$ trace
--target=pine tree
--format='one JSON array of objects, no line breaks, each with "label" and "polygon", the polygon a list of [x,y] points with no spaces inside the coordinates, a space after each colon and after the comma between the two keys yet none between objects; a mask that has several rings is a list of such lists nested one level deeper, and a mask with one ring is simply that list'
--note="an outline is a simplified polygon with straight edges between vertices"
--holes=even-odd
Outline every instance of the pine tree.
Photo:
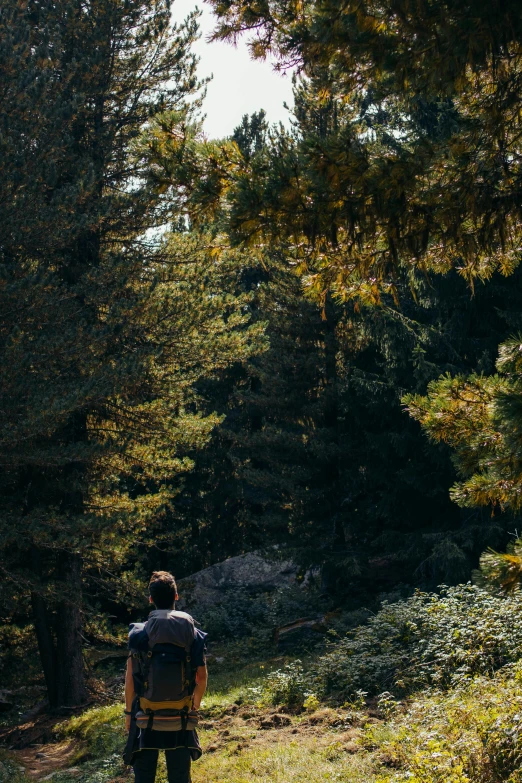
[{"label": "pine tree", "polygon": [[183,485],[170,510],[149,532],[150,553],[137,564],[138,570],[147,569],[161,550],[161,565],[179,574],[188,574],[233,555],[274,544],[284,544],[299,552],[304,562],[324,562],[335,543],[338,494],[336,392],[331,365],[335,363],[336,340],[331,321],[322,319],[320,307],[304,298],[299,276],[274,254],[260,259],[244,253],[236,268],[240,273],[236,283],[249,299],[248,307],[253,325],[263,326],[266,342],[265,350],[241,364],[237,363],[211,378],[203,378],[197,388],[206,412],[215,411],[224,418],[204,449],[190,453],[195,468],[183,478]]},{"label": "pine tree", "polygon": [[[337,219],[346,205],[335,192],[341,181],[331,175],[342,165],[351,170],[349,192],[354,196],[353,209],[358,209],[355,195],[372,154],[376,195],[380,180],[389,183],[390,193],[379,194],[380,208],[390,209],[394,185],[388,161],[396,155],[405,155],[412,167],[416,162],[398,133],[404,120],[395,107],[382,102],[378,112],[372,97],[360,97],[354,108],[321,91],[321,81],[314,77],[297,88],[294,131],[269,130],[265,143],[255,155],[238,155],[229,144],[192,146],[190,164],[185,170],[189,210],[195,220],[208,219],[209,211],[234,243],[278,253],[283,262],[301,273],[307,292],[324,306],[335,346],[325,382],[334,389],[337,490],[327,481],[329,502],[323,511],[330,521],[336,519],[342,578],[332,577],[344,591],[357,585],[365,590],[389,586],[399,579],[432,586],[441,580],[452,582],[466,577],[485,545],[503,543],[507,522],[478,512],[464,515],[448,501],[448,490],[455,478],[447,449],[426,450],[421,433],[401,412],[401,396],[407,392],[423,392],[427,383],[445,372],[491,371],[497,346],[518,323],[517,275],[511,280],[498,273],[485,285],[477,283],[474,299],[460,274],[446,267],[446,276],[424,277],[424,269],[414,269],[397,250],[397,266],[386,280],[373,272],[371,262],[360,265],[363,251],[373,258],[373,248],[360,243],[356,231],[350,240],[358,263],[353,266],[339,237],[343,223]],[[446,145],[462,121],[452,99],[427,100],[418,95],[408,117],[409,134],[429,146]],[[392,204],[397,216],[408,210],[405,199]],[[331,293],[338,294],[333,317],[329,307]],[[370,222],[375,218],[372,203],[365,204]],[[288,349],[287,345],[271,360],[275,365]],[[169,174],[167,154],[159,164]],[[324,528],[317,525],[316,547]],[[356,142],[350,141],[353,128],[358,128]]]},{"label": "pine tree", "polygon": [[[253,323],[266,325],[267,349],[244,365],[228,368],[220,378],[203,382],[201,389],[210,411],[214,406],[225,417],[206,449],[194,456],[195,470],[184,479],[184,487],[173,506],[173,514],[154,533],[154,541],[162,540],[164,566],[183,574],[249,549],[284,543],[300,551],[304,562],[324,562],[344,537],[339,500],[339,445],[337,441],[336,330],[337,308],[329,301],[328,313],[304,297],[300,277],[289,264],[284,249],[261,247],[243,253],[239,290],[251,297],[249,307]],[[220,242],[229,243],[229,205],[227,201],[227,173],[251,165],[264,165],[270,132],[262,111],[244,119],[228,141],[198,143],[189,127],[183,136],[174,137],[169,128],[170,118],[164,117],[150,136],[146,153],[151,161],[152,182],[159,190],[171,189],[182,179],[189,213],[194,222],[215,234]]]},{"label": "pine tree", "polygon": [[441,582],[452,583],[467,578],[486,545],[503,546],[513,516],[492,515],[479,508],[461,510],[450,501],[449,490],[456,478],[450,449],[443,445],[428,445],[416,423],[407,420],[400,399],[407,391],[422,394],[427,384],[445,373],[492,372],[497,345],[520,320],[518,273],[512,278],[497,276],[487,284],[477,286],[474,298],[470,298],[465,282],[454,274],[428,283],[420,277],[415,284],[416,300],[409,295],[411,280],[399,283],[400,311],[390,297],[378,308],[348,307],[341,350],[342,372],[343,429],[340,436],[346,454],[342,479],[350,506],[348,531],[350,543],[360,563],[363,577],[353,584],[386,587],[400,582],[432,588]]},{"label": "pine tree", "polygon": [[[308,264],[310,287],[319,294],[327,288],[344,297],[359,296],[377,302],[381,292],[393,291],[399,267],[443,272],[456,268],[469,282],[490,278],[495,270],[508,275],[518,263],[520,239],[519,114],[522,27],[516,3],[461,2],[457,5],[441,0],[413,5],[407,0],[340,4],[327,0],[305,6],[283,0],[265,4],[212,1],[218,20],[215,38],[232,40],[242,33],[254,32],[250,47],[254,56],[274,55],[282,66],[297,65],[317,107],[335,105],[337,127],[326,137],[297,121],[294,134],[280,133],[267,165],[237,177],[232,225],[240,240],[276,236],[289,242],[297,256]],[[452,115],[443,137],[433,135],[430,128],[418,120],[419,108],[448,105]]]},{"label": "pine tree", "polygon": [[491,506],[498,509],[510,509],[519,514],[522,505],[520,490],[522,479],[522,466],[520,448],[521,419],[520,414],[520,338],[511,338],[500,345],[496,374],[448,375],[429,384],[427,394],[408,397],[406,401],[411,415],[420,422],[431,439],[448,443],[452,447],[459,478],[452,489],[452,498],[463,507]]},{"label": "pine tree", "polygon": [[140,154],[139,136],[158,113],[175,110],[181,127],[188,119],[198,86],[190,47],[198,31],[195,15],[173,30],[168,2],[98,0],[82,7],[68,0],[50,4],[8,2],[2,6],[0,63],[2,86],[0,241],[0,346],[2,367],[0,444],[2,498],[3,598],[30,596],[37,639],[51,705],[75,705],[86,698],[82,656],[82,593],[85,580],[100,578],[109,564],[121,562],[136,536],[167,509],[175,488],[171,477],[191,467],[185,454],[206,442],[219,417],[198,412],[197,380],[251,354],[260,329],[249,331],[243,300],[222,291],[227,262],[222,251],[206,241],[176,234],[164,241],[157,236],[167,217],[162,196],[148,188],[147,163]]}]

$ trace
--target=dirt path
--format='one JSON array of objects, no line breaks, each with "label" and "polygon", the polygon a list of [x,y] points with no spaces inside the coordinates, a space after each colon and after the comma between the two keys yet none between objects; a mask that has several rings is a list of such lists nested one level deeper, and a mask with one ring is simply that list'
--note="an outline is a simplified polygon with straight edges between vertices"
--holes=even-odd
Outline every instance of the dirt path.
[{"label": "dirt path", "polygon": [[81,770],[72,766],[78,750],[78,744],[73,740],[64,742],[34,745],[18,750],[13,750],[12,753],[19,766],[24,768],[27,775],[37,780],[51,780],[56,772],[67,769],[69,774],[80,774]]}]

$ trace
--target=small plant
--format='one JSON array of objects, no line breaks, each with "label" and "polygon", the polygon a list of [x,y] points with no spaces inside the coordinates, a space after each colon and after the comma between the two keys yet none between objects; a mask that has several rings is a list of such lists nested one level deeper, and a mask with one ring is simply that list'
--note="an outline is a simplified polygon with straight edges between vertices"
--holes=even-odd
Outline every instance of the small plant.
[{"label": "small plant", "polygon": [[388,721],[399,711],[399,703],[391,693],[387,691],[385,691],[377,696],[377,701],[378,711],[384,720]]},{"label": "small plant", "polygon": [[318,697],[314,694],[310,694],[304,701],[303,706],[308,712],[315,712],[319,708],[320,704]]},{"label": "small plant", "polygon": [[274,705],[285,705],[289,707],[298,708],[302,707],[308,697],[313,695],[310,686],[310,679],[306,676],[301,660],[296,660],[286,665],[284,668],[270,673],[267,678],[266,693],[267,701]]},{"label": "small plant", "polygon": [[366,704],[366,698],[369,694],[367,692],[359,689],[355,693],[353,698],[350,703],[350,705],[354,710],[359,711],[365,708]]}]

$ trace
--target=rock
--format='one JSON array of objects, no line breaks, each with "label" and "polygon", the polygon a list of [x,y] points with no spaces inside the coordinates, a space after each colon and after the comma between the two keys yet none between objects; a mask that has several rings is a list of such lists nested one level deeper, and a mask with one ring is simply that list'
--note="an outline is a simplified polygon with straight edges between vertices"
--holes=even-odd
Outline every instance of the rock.
[{"label": "rock", "polygon": [[244,588],[255,593],[268,592],[297,584],[297,565],[292,561],[269,557],[257,551],[226,559],[225,560],[179,581],[178,586],[180,597],[177,607],[182,610],[192,611],[220,604],[222,600],[223,591]]},{"label": "rock", "polygon": [[12,709],[14,705],[12,702],[6,701],[2,699],[0,699],[0,712],[6,712]]},{"label": "rock", "polygon": [[300,584],[300,589],[308,589],[315,586],[320,586],[321,578],[321,568],[318,566],[313,566],[306,571],[303,578],[302,582]]}]

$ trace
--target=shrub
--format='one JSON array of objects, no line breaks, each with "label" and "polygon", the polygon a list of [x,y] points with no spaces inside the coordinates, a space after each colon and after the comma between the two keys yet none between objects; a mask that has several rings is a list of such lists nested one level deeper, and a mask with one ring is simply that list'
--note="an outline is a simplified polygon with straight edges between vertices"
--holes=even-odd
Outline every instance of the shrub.
[{"label": "shrub", "polygon": [[220,593],[220,602],[198,613],[197,620],[213,640],[228,640],[254,636],[262,647],[271,645],[274,629],[303,615],[317,613],[314,594],[309,591],[304,591],[298,587],[285,588],[267,592],[252,590],[243,587],[223,588]]},{"label": "shrub", "polygon": [[267,612],[266,607],[262,606],[255,596],[251,596],[245,589],[239,588],[235,591],[223,590],[218,605],[212,606],[199,613],[197,618],[202,627],[215,640],[234,638],[239,638],[251,635],[255,626],[261,626],[266,622]]},{"label": "shrub", "polygon": [[331,644],[326,654],[320,658],[314,672],[316,687],[323,693],[348,698],[362,687],[372,695],[388,689],[400,695],[427,686],[445,689],[475,675],[493,673],[504,665],[517,660],[522,652],[522,616],[519,592],[506,596],[468,584],[455,587],[442,587],[440,594],[418,592],[407,600],[391,604],[384,603],[380,611],[366,623]]},{"label": "shrub", "polygon": [[267,675],[266,685],[263,696],[263,700],[268,702],[273,705],[285,705],[292,708],[300,708],[304,705],[308,698],[314,696],[310,684],[310,676],[306,674],[303,666],[301,660],[296,660],[286,665],[283,669],[274,671]]},{"label": "shrub", "polygon": [[361,744],[396,769],[382,772],[376,783],[522,783],[522,693],[520,689],[522,678],[522,667],[519,663],[505,668],[493,678],[478,676],[473,681],[461,684],[448,693],[438,692],[413,702],[407,714],[397,719],[389,728],[384,741],[379,726],[369,726],[364,733]]}]

